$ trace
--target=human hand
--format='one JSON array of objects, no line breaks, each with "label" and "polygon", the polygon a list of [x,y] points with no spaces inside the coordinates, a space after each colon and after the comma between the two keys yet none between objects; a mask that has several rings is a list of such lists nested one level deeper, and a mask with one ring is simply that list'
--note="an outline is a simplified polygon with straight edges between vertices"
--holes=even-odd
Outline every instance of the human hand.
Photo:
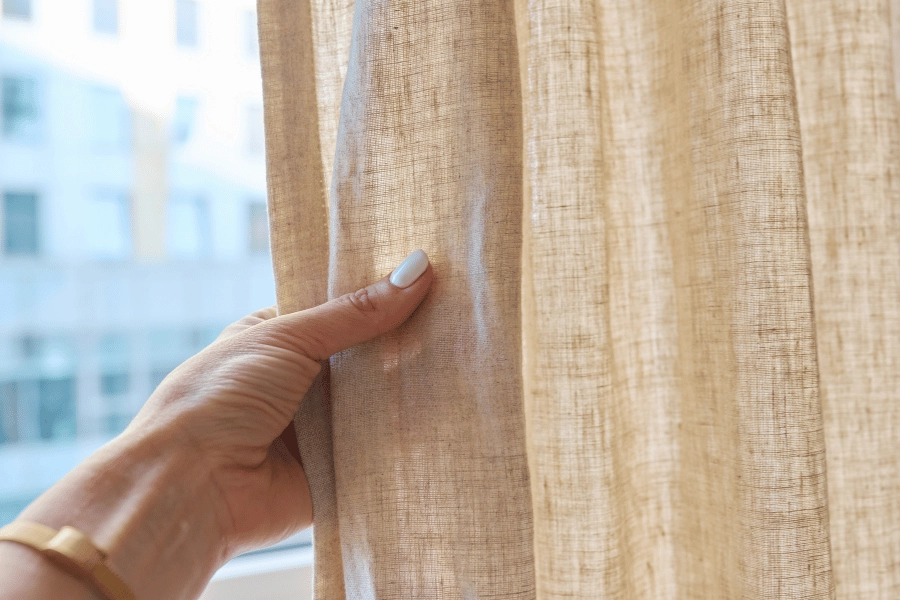
[{"label": "human hand", "polygon": [[[191,598],[200,593],[216,567],[238,552],[286,537],[312,523],[312,506],[305,473],[280,438],[325,360],[335,353],[392,330],[407,319],[426,295],[434,274],[423,251],[415,251],[388,278],[314,308],[277,317],[273,309],[259,311],[229,326],[215,342],[177,368],[162,382],[124,433],[79,466],[25,510],[20,519],[34,521],[56,528],[69,524],[83,531],[108,552],[110,567],[132,587],[138,598]],[[47,591],[32,596],[28,587],[0,598],[48,598]],[[8,548],[9,544],[0,544],[0,558]]]},{"label": "human hand", "polygon": [[288,452],[278,435],[289,425],[302,399],[321,368],[321,363],[333,354],[387,332],[404,322],[423,299],[433,276],[424,253],[419,251],[424,272],[412,285],[403,289],[391,284],[388,278],[315,308],[279,317],[272,308],[259,311],[229,326],[212,345],[177,368],[160,385],[135,420],[127,433],[161,429],[179,432],[176,442],[182,450],[206,463],[222,510],[222,530],[233,551],[275,542],[312,523],[312,510],[307,481],[301,466]]}]

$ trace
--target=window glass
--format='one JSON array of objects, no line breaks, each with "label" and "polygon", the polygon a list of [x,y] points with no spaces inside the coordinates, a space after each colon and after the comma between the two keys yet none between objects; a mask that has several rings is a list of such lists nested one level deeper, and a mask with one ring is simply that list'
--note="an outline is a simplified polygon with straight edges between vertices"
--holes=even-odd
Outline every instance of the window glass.
[{"label": "window glass", "polygon": [[265,140],[263,114],[262,106],[252,105],[246,108],[246,146],[248,154],[252,156],[260,156],[264,155],[265,149]]},{"label": "window glass", "polygon": [[7,371],[5,379],[0,386],[4,397],[2,403],[10,420],[4,420],[3,428],[8,438],[15,441],[68,440],[75,436],[74,350],[71,338],[58,336],[40,337],[29,335],[17,339],[18,351],[13,358],[19,369]]},{"label": "window glass", "polygon": [[176,40],[179,46],[194,47],[198,46],[198,9],[197,2],[193,0],[176,0]]},{"label": "window glass", "polygon": [[245,53],[248,58],[255,59],[259,58],[259,41],[258,32],[257,13],[254,11],[244,11],[243,22],[245,46]]},{"label": "window glass", "polygon": [[118,0],[93,0],[93,26],[95,31],[99,33],[110,34],[118,34]]},{"label": "window glass", "polygon": [[43,378],[38,381],[39,405],[39,420],[40,438],[44,440],[66,440],[74,438],[76,429],[75,420],[74,387],[74,376]]},{"label": "window glass", "polygon": [[8,139],[13,139],[21,141],[30,141],[36,139],[39,133],[39,115],[37,99],[37,84],[34,78],[21,76],[4,76],[2,82],[3,136]]},{"label": "window glass", "polygon": [[176,100],[172,131],[173,142],[180,145],[188,142],[192,137],[195,125],[198,103],[196,98],[184,96],[179,96]]},{"label": "window glass", "polygon": [[170,197],[167,219],[167,249],[171,257],[183,259],[193,259],[206,257],[210,251],[210,228],[208,211],[205,199],[201,196],[188,193],[178,192]]},{"label": "window glass", "polygon": [[126,192],[107,189],[95,190],[87,205],[85,225],[83,229],[88,250],[91,257],[101,259],[123,259],[128,257],[131,251],[131,227],[129,197]]},{"label": "window glass", "polygon": [[121,91],[115,88],[98,86],[91,89],[89,98],[92,138],[94,150],[105,151],[121,151],[130,147],[132,132],[131,112]]},{"label": "window glass", "polygon": [[252,202],[249,206],[249,220],[248,224],[249,242],[249,249],[252,254],[269,253],[269,237],[267,208],[265,202],[259,202]]},{"label": "window glass", "polygon": [[[29,36],[7,38],[0,59],[3,104],[0,141],[0,526],[13,519],[23,507],[113,436],[120,433],[167,374],[214,339],[227,324],[276,301],[267,243],[265,163],[262,149],[260,77],[234,77],[234,57],[245,55],[247,41],[234,26],[247,17],[252,1],[216,4],[222,15],[203,28],[203,44],[198,43],[198,2],[128,0],[141,10],[125,12],[126,4],[100,0],[66,3],[67,10],[47,10],[27,25]],[[176,8],[180,41],[195,46],[198,60],[185,61],[182,53],[173,52],[173,36],[154,36],[125,23],[132,13],[156,23],[170,23]],[[209,128],[196,125],[204,107],[235,119]],[[247,107],[254,106],[257,155],[248,155]],[[65,57],[58,52],[59,32],[77,27],[88,30],[65,39]],[[32,7],[20,0],[2,0],[6,17],[17,7]],[[113,33],[98,55],[96,33]],[[258,63],[248,61],[242,68],[258,69]]]},{"label": "window glass", "polygon": [[11,256],[16,255],[20,256],[37,255],[39,246],[38,237],[38,202],[36,193],[18,192],[4,192],[3,197],[3,217],[4,249],[5,254]]},{"label": "window glass", "polygon": [[106,397],[111,397],[122,396],[128,392],[129,374],[125,371],[115,371],[113,372],[106,372],[101,375],[101,394]]},{"label": "window glass", "polygon": [[19,19],[30,20],[32,16],[32,5],[31,0],[2,0],[4,18],[15,18]]}]

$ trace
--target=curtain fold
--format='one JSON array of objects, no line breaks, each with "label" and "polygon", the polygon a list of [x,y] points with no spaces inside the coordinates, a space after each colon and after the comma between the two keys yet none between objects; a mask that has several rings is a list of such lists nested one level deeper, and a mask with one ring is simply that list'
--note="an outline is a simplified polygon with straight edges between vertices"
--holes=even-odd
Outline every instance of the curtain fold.
[{"label": "curtain fold", "polygon": [[826,445],[832,562],[840,598],[900,598],[900,402],[900,155],[895,70],[900,64],[892,49],[900,38],[898,3],[893,3],[894,30],[891,2],[866,0],[813,2],[792,0],[788,4],[806,186],[815,297],[817,347]]},{"label": "curtain fold", "polygon": [[395,333],[335,356],[302,405],[295,426],[315,505],[316,598],[895,598],[900,590],[900,454],[895,449],[900,426],[900,225],[897,193],[898,125],[892,10],[889,0],[482,0],[478,2],[345,0],[259,0],[272,244],[280,312],[297,311],[379,279],[412,249],[424,247],[435,267],[435,285],[414,316]]}]

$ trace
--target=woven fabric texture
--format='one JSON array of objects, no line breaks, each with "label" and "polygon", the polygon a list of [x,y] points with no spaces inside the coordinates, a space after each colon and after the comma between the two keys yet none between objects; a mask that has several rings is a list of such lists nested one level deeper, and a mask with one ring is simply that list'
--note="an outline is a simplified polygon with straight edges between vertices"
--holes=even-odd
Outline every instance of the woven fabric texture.
[{"label": "woven fabric texture", "polygon": [[272,244],[280,312],[301,310],[384,277],[411,249],[424,248],[435,267],[435,284],[416,314],[395,332],[332,357],[294,421],[315,509],[315,594],[318,599],[892,599],[900,597],[900,127],[898,119],[900,0],[418,0],[259,0]]}]

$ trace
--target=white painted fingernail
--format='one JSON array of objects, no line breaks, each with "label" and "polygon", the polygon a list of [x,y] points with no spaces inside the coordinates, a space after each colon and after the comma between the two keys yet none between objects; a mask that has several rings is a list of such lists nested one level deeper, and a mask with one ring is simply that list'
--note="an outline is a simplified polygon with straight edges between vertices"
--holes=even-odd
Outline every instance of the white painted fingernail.
[{"label": "white painted fingernail", "polygon": [[427,255],[422,249],[418,249],[405,258],[395,269],[392,273],[389,280],[392,285],[401,288],[405,288],[413,284],[425,271],[429,263]]}]

